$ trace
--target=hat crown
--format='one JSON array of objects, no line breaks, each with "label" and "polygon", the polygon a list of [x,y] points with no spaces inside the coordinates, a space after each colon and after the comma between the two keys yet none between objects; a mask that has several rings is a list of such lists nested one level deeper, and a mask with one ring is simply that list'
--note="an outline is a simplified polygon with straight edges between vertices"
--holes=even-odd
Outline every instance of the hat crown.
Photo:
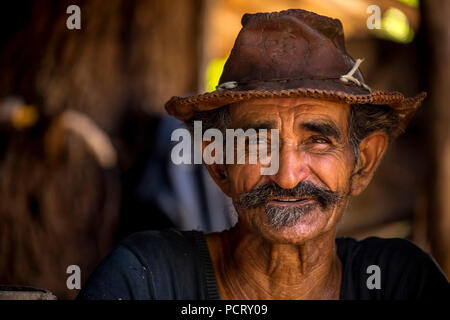
[{"label": "hat crown", "polygon": [[[334,19],[299,9],[291,9],[285,11],[269,13],[245,14],[242,19],[242,28],[226,63],[219,84],[231,81],[242,83],[250,81],[262,82],[273,80],[306,79],[337,79],[348,72],[353,67],[354,62],[345,49],[343,28],[341,23],[338,19]],[[360,72],[356,71],[353,76],[363,83],[363,78]]]}]

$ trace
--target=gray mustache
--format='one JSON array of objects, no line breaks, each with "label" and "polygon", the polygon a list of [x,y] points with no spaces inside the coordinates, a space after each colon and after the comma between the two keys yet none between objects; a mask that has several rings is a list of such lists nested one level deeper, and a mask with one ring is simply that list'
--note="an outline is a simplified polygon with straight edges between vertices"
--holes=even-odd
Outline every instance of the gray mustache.
[{"label": "gray mustache", "polygon": [[344,197],[340,194],[332,191],[326,188],[318,186],[308,181],[301,181],[297,186],[291,189],[286,189],[282,188],[275,183],[274,182],[260,186],[240,195],[236,202],[237,205],[243,208],[256,208],[267,204],[269,198],[276,197],[310,197],[317,201],[323,209],[336,204]]}]

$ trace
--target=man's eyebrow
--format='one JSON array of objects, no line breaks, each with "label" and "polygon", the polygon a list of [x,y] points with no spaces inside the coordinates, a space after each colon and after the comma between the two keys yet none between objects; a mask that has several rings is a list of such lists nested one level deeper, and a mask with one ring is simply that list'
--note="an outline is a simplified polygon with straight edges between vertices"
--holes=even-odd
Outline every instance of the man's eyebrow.
[{"label": "man's eyebrow", "polygon": [[261,129],[266,129],[268,130],[276,128],[277,125],[275,121],[262,121],[264,122],[247,123],[239,127],[245,131],[249,129],[253,129],[257,131]]},{"label": "man's eyebrow", "polygon": [[301,123],[301,127],[307,130],[314,132],[316,132],[328,137],[332,137],[336,139],[336,140],[340,140],[341,136],[341,132],[334,123],[330,122],[318,121],[312,121],[310,122],[303,122]]}]

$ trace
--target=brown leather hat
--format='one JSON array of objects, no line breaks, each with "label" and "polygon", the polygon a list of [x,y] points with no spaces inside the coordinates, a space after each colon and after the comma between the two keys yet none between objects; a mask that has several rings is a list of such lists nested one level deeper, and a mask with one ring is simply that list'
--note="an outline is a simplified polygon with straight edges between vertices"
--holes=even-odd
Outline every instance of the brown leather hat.
[{"label": "brown leather hat", "polygon": [[196,111],[211,110],[232,103],[255,98],[296,97],[308,97],[354,104],[388,105],[397,111],[402,121],[397,131],[399,133],[405,128],[407,123],[425,97],[425,91],[414,97],[407,98],[398,92],[372,91],[365,83],[363,77],[358,68],[362,60],[354,61],[346,52],[341,21],[299,9],[292,9],[284,11],[269,13],[245,14],[242,19],[242,27],[215,91],[189,97],[172,97],[165,106],[168,113],[181,120],[190,120]]}]

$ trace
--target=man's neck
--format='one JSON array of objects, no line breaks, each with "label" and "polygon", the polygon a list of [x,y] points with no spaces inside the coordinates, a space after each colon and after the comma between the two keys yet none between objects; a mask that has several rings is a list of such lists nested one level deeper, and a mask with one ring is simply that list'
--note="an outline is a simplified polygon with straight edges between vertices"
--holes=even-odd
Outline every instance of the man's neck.
[{"label": "man's neck", "polygon": [[284,244],[274,244],[238,225],[224,232],[207,235],[207,241],[215,271],[219,292],[222,299],[339,299],[341,276],[341,264],[336,252],[335,241],[335,229],[300,245]]}]

